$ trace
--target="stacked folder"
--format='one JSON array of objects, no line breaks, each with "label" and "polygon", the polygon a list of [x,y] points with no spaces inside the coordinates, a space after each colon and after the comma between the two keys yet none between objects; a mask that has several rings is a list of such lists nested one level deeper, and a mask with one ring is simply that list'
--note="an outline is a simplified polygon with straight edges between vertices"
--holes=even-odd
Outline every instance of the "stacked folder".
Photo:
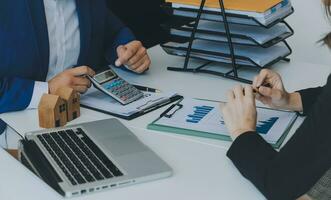
[{"label": "stacked folder", "polygon": [[[225,26],[219,3],[219,0],[206,0],[194,37],[192,39],[192,33],[196,24],[192,22],[179,27],[170,25],[167,27],[173,37],[173,41],[162,45],[163,49],[169,54],[185,57],[189,48],[189,41],[193,40],[190,56],[196,58],[223,63],[232,63],[228,37],[230,35],[234,50],[235,63],[242,66],[251,66],[263,68],[271,65],[281,60],[285,59],[293,52],[285,40],[294,34],[293,29],[283,20],[294,11],[289,0],[223,0],[226,12],[230,33],[227,32]],[[201,0],[166,0],[165,8],[170,9],[172,14],[176,16],[186,17],[194,19],[198,16]]]},{"label": "stacked folder", "polygon": [[[235,24],[229,24],[230,28],[232,37],[232,43],[237,44],[258,45],[264,47],[269,47],[293,35],[293,32],[284,24],[278,24],[270,28],[266,28],[258,26],[243,25]],[[202,20],[199,22],[198,29],[196,35],[196,39],[204,39],[219,42],[227,42],[226,33],[225,29],[224,24],[218,22]],[[177,36],[185,37],[189,38],[194,26],[194,22],[190,23],[181,27],[176,27],[170,28],[170,34]]]},{"label": "stacked folder", "polygon": [[[240,65],[247,66],[258,66],[262,68],[267,67],[274,63],[289,55],[290,55],[291,51],[284,45],[276,45],[269,48],[256,47],[252,47],[244,45],[234,45],[234,47],[236,58],[236,63]],[[219,62],[224,63],[231,63],[230,54],[229,48],[227,44],[223,43],[216,43],[211,41],[199,40],[195,40],[192,47],[191,57],[199,58],[201,59]],[[174,55],[181,56],[185,56],[187,51],[188,43],[182,43],[170,42],[163,45],[164,50],[169,54]]]},{"label": "stacked folder", "polygon": [[[229,10],[246,11],[257,12],[261,13],[266,11],[281,3],[283,1],[281,0],[224,0],[224,5],[225,9]],[[166,2],[173,3],[183,4],[187,5],[200,6],[201,2],[201,0],[166,0]],[[206,0],[206,2],[205,6],[211,8],[218,8],[220,7],[219,2],[219,0]]]},{"label": "stacked folder", "polygon": [[[238,15],[244,15],[252,18],[255,20],[243,20],[242,18],[238,18],[229,16],[229,21],[235,23],[254,25],[254,24],[259,23],[265,26],[267,26],[279,19],[287,16],[293,12],[291,4],[289,0],[224,0],[226,12],[229,14]],[[173,14],[180,16],[194,18],[197,16],[196,10],[198,9],[201,2],[200,0],[167,0],[167,2],[172,3],[171,6],[173,10]],[[207,0],[204,8],[204,12],[202,16],[203,19],[219,21],[223,20],[222,16],[219,15],[220,7],[218,0]]]}]

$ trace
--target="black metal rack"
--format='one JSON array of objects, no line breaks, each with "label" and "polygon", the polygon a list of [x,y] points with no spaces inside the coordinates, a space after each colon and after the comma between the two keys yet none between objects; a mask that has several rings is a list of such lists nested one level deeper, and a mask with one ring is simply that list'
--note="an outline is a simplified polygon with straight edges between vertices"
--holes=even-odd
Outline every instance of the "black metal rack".
[{"label": "black metal rack", "polygon": [[[204,73],[216,75],[246,83],[251,84],[252,81],[239,76],[238,71],[241,67],[245,67],[248,65],[241,64],[237,64],[236,59],[247,60],[250,64],[250,66],[256,66],[257,69],[261,69],[271,65],[282,60],[287,61],[291,61],[288,57],[292,52],[292,50],[286,41],[286,39],[294,34],[293,29],[283,20],[288,16],[294,12],[293,7],[290,13],[275,21],[267,25],[264,25],[254,18],[249,16],[230,13],[226,13],[223,0],[219,0],[220,12],[204,10],[206,0],[202,0],[198,10],[189,8],[180,8],[179,10],[193,13],[193,12],[197,13],[195,18],[191,17],[192,21],[194,19],[194,24],[189,24],[191,32],[188,38],[188,44],[187,48],[179,47],[174,49],[178,50],[185,51],[185,55],[178,55],[181,56],[185,56],[185,61],[183,67],[167,67],[168,70],[184,72]],[[274,40],[259,46],[263,48],[267,48],[281,42],[289,49],[289,53],[286,55],[278,58],[269,63],[264,66],[260,66],[248,57],[239,56],[235,54],[234,45],[235,44],[232,40],[232,38],[239,38],[246,39],[250,40],[251,38],[240,35],[232,34],[230,29],[229,24],[234,22],[229,22],[228,19],[230,17],[239,18],[253,21],[248,25],[257,26],[261,26],[265,28],[270,28],[274,26],[279,23],[285,24],[290,30],[290,34],[285,35],[281,38],[278,38]],[[204,33],[204,31],[198,29],[199,23],[202,18],[203,13],[204,14],[221,15],[222,19],[216,22],[224,23],[225,33],[222,35],[225,36],[227,41],[224,43],[227,43],[229,48],[229,54],[209,51],[203,51],[193,48],[193,44],[195,39],[201,39],[203,38],[196,37],[197,33]],[[224,57],[230,59],[231,70],[224,73],[222,72],[210,70],[204,68],[212,63],[217,62],[225,64],[226,63],[213,60],[201,58],[194,55],[194,53],[198,53],[207,55]],[[189,64],[190,58],[195,58],[206,61],[203,65],[195,68],[189,68]],[[162,7],[170,13],[173,13],[173,9],[171,8],[171,4],[166,4]],[[173,48],[163,44],[162,46],[169,54],[176,55],[171,53],[169,49]],[[183,18],[191,18],[187,16]],[[212,21],[214,20],[206,19]]]}]

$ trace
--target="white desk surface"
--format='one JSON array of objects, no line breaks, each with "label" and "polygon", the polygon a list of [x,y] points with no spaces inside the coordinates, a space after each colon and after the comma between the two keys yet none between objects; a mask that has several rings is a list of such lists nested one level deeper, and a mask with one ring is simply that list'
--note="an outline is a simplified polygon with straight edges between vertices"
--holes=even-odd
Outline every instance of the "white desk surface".
[{"label": "white desk surface", "polygon": [[[204,198],[233,200],[242,199],[264,199],[262,195],[246,180],[242,177],[226,156],[226,151],[230,144],[229,142],[187,136],[177,135],[146,130],[146,125],[158,116],[164,108],[139,118],[131,121],[122,120],[140,139],[164,159],[174,170],[174,176],[167,179],[99,193],[78,198],[79,199],[130,199],[134,197],[138,199],[200,199]],[[239,82],[233,81],[210,75],[173,72],[165,70],[167,65],[177,65],[182,62],[182,58],[168,56],[158,47],[154,47],[149,52],[152,58],[153,64],[149,72],[141,76],[133,75],[127,72],[119,71],[121,76],[132,82],[157,88],[166,91],[176,91],[186,96],[219,100],[224,100],[225,92]],[[9,196],[5,199],[15,199],[20,196],[26,199],[35,199],[37,192],[39,197],[50,199],[62,199],[59,195],[43,183],[2,150],[0,150],[0,163],[7,163],[0,165],[0,180],[7,180],[0,182],[0,194]],[[306,87],[321,85],[325,83],[326,78],[330,71],[330,67],[293,60],[289,63],[281,62],[273,69],[281,73],[289,90],[293,90]],[[28,131],[39,130],[36,110],[26,110],[26,111],[3,114],[0,117],[19,133],[23,134]],[[77,123],[112,117],[86,109],[82,109],[82,116],[71,123]],[[299,119],[290,133],[292,134],[303,119]]]},{"label": "white desk surface", "polygon": [[[242,177],[226,156],[226,151],[230,145],[229,142],[151,131],[146,129],[146,125],[156,118],[164,108],[131,121],[122,120],[140,139],[152,149],[174,169],[174,175],[166,179],[98,193],[77,198],[75,199],[114,199],[118,200],[127,199],[184,199],[199,200],[203,199],[214,200],[225,199],[229,200],[252,199],[256,200],[264,198],[254,186]],[[153,63],[149,72],[141,76],[136,76],[123,71],[119,71],[120,75],[131,82],[167,91],[175,91],[187,97],[193,97],[217,100],[224,100],[226,91],[239,83],[234,81],[211,75],[173,72],[166,70],[166,66],[180,66],[183,59],[166,55],[158,46],[149,50]],[[317,49],[313,41],[319,38],[316,34],[310,38],[304,33],[298,32],[290,41],[294,51],[291,63],[282,62],[275,65],[274,69],[282,75],[287,89],[291,91],[303,88],[323,85],[331,69],[327,64],[330,59],[325,48]],[[63,199],[59,195],[0,148],[0,191],[1,199],[32,199]],[[9,113],[0,115],[1,118],[20,134],[39,129],[37,121],[38,117],[35,109],[26,111]],[[301,32],[305,26],[300,17],[312,7],[317,14],[320,10],[318,1],[308,0],[304,4],[299,0],[292,0],[294,6],[298,6],[297,10],[300,15],[294,15],[289,18],[290,24]],[[85,109],[82,109],[82,116],[71,123],[78,123],[101,119],[110,118],[111,116]],[[325,31],[326,22],[320,19],[322,25],[314,30]],[[290,133],[292,135],[303,119],[299,118]],[[251,72],[244,72],[245,75],[252,76]],[[311,21],[313,21],[322,15],[317,15]],[[299,6],[300,2],[307,7]]]}]

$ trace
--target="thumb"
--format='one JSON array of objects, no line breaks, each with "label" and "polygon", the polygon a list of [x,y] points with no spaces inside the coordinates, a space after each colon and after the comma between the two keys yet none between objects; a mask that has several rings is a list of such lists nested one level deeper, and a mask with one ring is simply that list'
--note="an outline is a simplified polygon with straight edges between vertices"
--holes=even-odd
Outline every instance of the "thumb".
[{"label": "thumb", "polygon": [[261,86],[259,89],[259,93],[264,96],[267,97],[269,97],[273,99],[280,99],[281,97],[281,92],[279,90],[270,88],[268,87]]},{"label": "thumb", "polygon": [[122,54],[123,56],[126,51],[126,47],[122,45],[121,45],[119,46],[118,46],[116,50],[117,50],[117,54],[118,58],[115,62],[115,65],[118,67],[122,65],[123,63],[122,58],[121,60]]}]

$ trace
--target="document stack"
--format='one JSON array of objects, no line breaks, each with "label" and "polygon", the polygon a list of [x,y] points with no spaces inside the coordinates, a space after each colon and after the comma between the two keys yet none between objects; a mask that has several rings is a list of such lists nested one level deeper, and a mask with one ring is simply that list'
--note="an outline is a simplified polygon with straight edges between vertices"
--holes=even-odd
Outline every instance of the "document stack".
[{"label": "document stack", "polygon": [[[252,81],[239,76],[239,69],[243,67],[248,67],[256,69],[266,68],[282,60],[289,61],[288,56],[293,52],[285,40],[294,34],[293,30],[284,19],[295,12],[289,0],[201,0],[167,0],[163,7],[170,14],[180,18],[191,19],[188,24],[181,26],[177,26],[173,24],[164,25],[170,32],[172,41],[161,45],[168,54],[185,57],[185,62],[183,67],[168,67],[168,70],[209,73],[248,83]],[[224,65],[231,65],[231,71],[223,72],[207,69],[208,65],[215,62]],[[196,58],[207,62],[201,66],[193,68],[189,66],[190,58]]]}]

